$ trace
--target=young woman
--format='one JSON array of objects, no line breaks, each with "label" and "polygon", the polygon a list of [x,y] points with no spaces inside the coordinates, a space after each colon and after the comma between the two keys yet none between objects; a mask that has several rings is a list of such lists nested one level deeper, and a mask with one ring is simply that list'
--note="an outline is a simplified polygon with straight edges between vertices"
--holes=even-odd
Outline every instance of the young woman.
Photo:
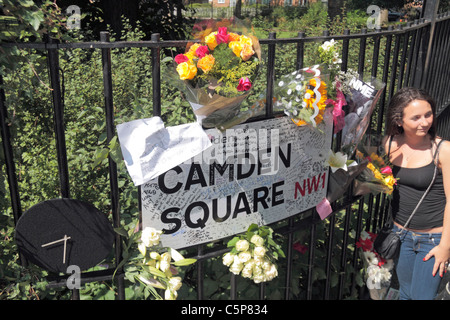
[{"label": "young woman", "polygon": [[401,230],[430,183],[437,165],[438,170],[435,182],[408,225],[401,235],[402,243],[399,256],[396,260],[396,271],[400,286],[400,300],[429,300],[435,298],[443,273],[447,270],[450,257],[450,143],[436,136],[436,125],[435,102],[424,90],[413,88],[403,88],[396,93],[390,101],[387,117],[387,135],[384,142],[384,147],[393,166],[393,173],[398,180],[391,202],[391,207],[394,219],[394,230]]}]

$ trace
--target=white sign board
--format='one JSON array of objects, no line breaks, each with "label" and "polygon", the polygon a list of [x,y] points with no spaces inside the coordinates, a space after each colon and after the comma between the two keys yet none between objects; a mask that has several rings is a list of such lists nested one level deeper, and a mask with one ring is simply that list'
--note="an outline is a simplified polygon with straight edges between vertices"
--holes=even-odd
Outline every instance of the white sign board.
[{"label": "white sign board", "polygon": [[289,217],[316,206],[326,195],[328,179],[328,166],[326,162],[332,139],[332,120],[327,115],[315,130],[306,126],[298,127],[287,117],[277,118],[236,126],[222,133],[214,128],[206,131],[213,145],[197,156],[167,171],[156,178],[142,185],[141,193],[142,201],[142,217],[143,227],[149,226],[164,232],[161,238],[162,245],[177,249],[208,242],[245,232],[250,224],[266,225]]}]

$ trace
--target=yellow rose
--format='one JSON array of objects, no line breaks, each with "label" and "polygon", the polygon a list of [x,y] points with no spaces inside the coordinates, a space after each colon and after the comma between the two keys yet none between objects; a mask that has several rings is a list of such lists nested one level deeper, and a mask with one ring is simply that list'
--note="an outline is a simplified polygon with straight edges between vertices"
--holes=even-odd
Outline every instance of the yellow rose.
[{"label": "yellow rose", "polygon": [[384,182],[388,187],[393,188],[393,185],[397,184],[396,183],[396,179],[391,175],[388,176],[384,178]]},{"label": "yellow rose", "polygon": [[212,55],[208,54],[206,55],[198,61],[197,66],[198,68],[202,69],[205,73],[212,69],[212,68],[214,65],[215,59]]},{"label": "yellow rose", "polygon": [[240,41],[242,44],[246,44],[252,46],[253,44],[251,38],[247,37],[248,36],[241,35],[240,37]]},{"label": "yellow rose", "polygon": [[367,165],[367,169],[368,168],[372,171],[374,172],[376,169],[372,163],[370,161]]},{"label": "yellow rose", "polygon": [[379,166],[380,167],[384,166],[384,161],[381,157],[374,153],[370,153],[372,154],[369,156],[373,162],[377,163]]},{"label": "yellow rose", "polygon": [[244,44],[240,54],[242,59],[245,61],[246,61],[252,57],[255,53],[253,50],[252,46],[247,44]]},{"label": "yellow rose", "polygon": [[243,44],[237,41],[231,41],[233,42],[229,42],[229,48],[231,48],[234,54],[238,57],[240,57],[241,52],[243,47]]},{"label": "yellow rose", "polygon": [[230,32],[229,34],[228,32],[229,38],[229,42],[238,41],[240,40],[240,35],[236,34],[237,33]]},{"label": "yellow rose", "polygon": [[193,52],[189,51],[184,54],[190,61],[194,61],[192,60],[198,57],[195,55],[195,51]]},{"label": "yellow rose", "polygon": [[191,45],[188,51],[188,53],[192,53],[191,54],[196,56],[196,53],[195,53],[197,49],[198,48],[202,45],[198,43],[195,43]]},{"label": "yellow rose", "polygon": [[197,69],[195,65],[191,63],[185,62],[183,62],[178,65],[176,69],[179,75],[181,80],[191,80],[195,77],[197,73]]},{"label": "yellow rose", "polygon": [[217,32],[212,32],[214,33],[211,33],[205,37],[205,42],[208,46],[210,50],[214,50],[215,48],[218,44],[217,45],[215,34],[216,36]]}]

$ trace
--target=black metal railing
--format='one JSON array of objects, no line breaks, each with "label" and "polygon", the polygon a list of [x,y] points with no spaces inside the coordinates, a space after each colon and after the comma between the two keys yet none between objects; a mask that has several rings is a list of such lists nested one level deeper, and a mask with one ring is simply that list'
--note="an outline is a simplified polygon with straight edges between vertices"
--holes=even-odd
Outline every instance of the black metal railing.
[{"label": "black metal railing", "polygon": [[[395,91],[404,86],[418,86],[429,90],[438,101],[439,125],[439,134],[446,138],[450,137],[448,122],[450,95],[448,88],[450,59],[448,54],[450,31],[450,17],[448,13],[440,15],[431,21],[423,19],[395,28],[372,31],[363,30],[356,35],[346,31],[341,35],[331,35],[326,31],[321,37],[305,37],[303,33],[294,38],[276,38],[276,33],[271,33],[268,38],[260,40],[261,45],[267,49],[266,74],[267,99],[265,118],[273,118],[272,89],[276,74],[276,51],[278,47],[287,44],[295,44],[295,65],[298,69],[305,66],[305,48],[308,43],[333,39],[342,43],[342,70],[346,71],[352,62],[356,64],[356,69],[360,75],[369,74],[382,80],[386,85],[378,105],[369,133],[383,135],[385,106]],[[309,230],[308,268],[304,276],[304,299],[341,299],[358,288],[354,271],[348,271],[351,265],[352,270],[357,270],[359,261],[356,251],[348,248],[356,238],[349,238],[350,231],[354,231],[357,237],[363,228],[377,230],[385,216],[377,213],[385,206],[385,200],[382,196],[355,197],[349,192],[333,205],[333,212],[325,223],[320,219],[314,209],[302,212],[280,224],[276,231],[286,236],[286,263],[283,270],[279,270],[280,276],[285,277],[284,298],[290,300],[293,296],[291,283],[293,275],[293,251],[294,233],[300,230]],[[2,44],[40,50],[47,54],[53,102],[54,125],[61,192],[61,197],[70,197],[64,126],[64,114],[59,70],[58,51],[76,48],[102,50],[103,85],[107,140],[111,140],[115,134],[113,110],[114,101],[112,76],[111,50],[117,48],[129,48],[133,47],[150,48],[152,52],[152,82],[153,116],[161,116],[161,96],[160,51],[166,48],[184,47],[188,41],[160,41],[159,35],[153,34],[150,41],[122,42],[110,42],[108,33],[102,31],[100,42],[58,43],[50,39],[47,43]],[[0,103],[0,119],[2,139],[12,210],[16,222],[22,213],[20,196],[8,122],[8,115],[4,91],[2,88]],[[326,254],[324,263],[326,276],[322,284],[322,294],[319,298],[313,293],[313,269],[317,258],[316,249],[317,237],[317,226],[326,226],[328,237],[325,242]],[[198,299],[204,299],[204,262],[225,253],[226,248],[218,246],[211,249],[204,245],[199,245],[194,248],[189,248],[192,256],[198,259],[196,266],[197,282],[196,286]],[[109,158],[110,202],[114,226],[120,227],[119,192],[116,162]],[[82,283],[97,281],[112,280],[113,268],[105,271],[85,273],[82,277]],[[118,299],[124,299],[125,281],[120,271],[115,277]],[[230,299],[238,298],[237,277],[230,273]],[[339,256],[337,285],[331,283],[332,274],[337,272],[332,267],[332,260]],[[118,264],[121,258],[121,237],[116,235],[115,256]],[[356,62],[349,61],[349,49],[357,46],[359,54]],[[259,289],[260,298],[264,299],[267,284],[260,284]],[[335,229],[338,222],[343,225],[343,234],[338,237]],[[351,288],[346,287],[347,271],[352,275]],[[53,282],[49,286],[62,286],[66,283],[60,279]],[[366,51],[369,41],[372,48],[370,57]],[[79,293],[74,289],[73,294],[76,299]]]}]

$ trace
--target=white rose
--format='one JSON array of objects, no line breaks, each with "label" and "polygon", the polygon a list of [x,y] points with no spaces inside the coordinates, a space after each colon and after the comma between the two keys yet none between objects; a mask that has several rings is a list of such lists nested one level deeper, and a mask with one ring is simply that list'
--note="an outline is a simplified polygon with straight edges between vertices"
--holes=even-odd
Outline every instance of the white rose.
[{"label": "white rose", "polygon": [[253,272],[254,276],[263,274],[263,270],[260,265],[254,264],[253,267]]},{"label": "white rose", "polygon": [[241,271],[243,269],[244,265],[239,259],[237,256],[234,257],[234,261],[231,265],[229,269],[233,274],[238,275]]},{"label": "white rose", "polygon": [[249,247],[249,242],[246,240],[240,240],[236,242],[236,249],[239,251],[247,251]]},{"label": "white rose", "polygon": [[266,253],[266,249],[265,248],[261,246],[257,246],[256,248],[255,246],[254,253],[253,251],[254,255],[254,256],[259,257],[264,257],[265,253]]},{"label": "white rose", "polygon": [[265,269],[265,275],[267,280],[269,281],[276,277],[278,274],[276,266],[273,264],[272,263],[268,269]]},{"label": "white rose", "polygon": [[258,273],[260,274],[254,274],[253,279],[254,282],[258,284],[258,283],[265,282],[266,280],[265,275],[262,273]]},{"label": "white rose", "polygon": [[261,265],[264,271],[265,270],[269,270],[271,268],[272,264],[269,260],[265,259],[264,258],[262,265]]},{"label": "white rose", "polygon": [[256,245],[257,246],[263,246],[264,244],[264,240],[261,236],[257,235],[253,235],[250,241],[252,243]]},{"label": "white rose", "polygon": [[247,278],[251,278],[252,275],[253,265],[251,263],[244,265],[244,266],[242,270],[242,274],[241,272],[242,277]]},{"label": "white rose", "polygon": [[160,236],[162,233],[162,231],[159,231],[151,227],[145,227],[143,231],[142,230],[141,238],[142,244],[143,242],[146,247],[151,247],[159,244]]},{"label": "white rose", "polygon": [[230,252],[229,252],[225,254],[222,259],[224,265],[229,266],[233,263],[234,259],[234,257],[235,255]]},{"label": "white rose", "polygon": [[263,257],[257,256],[255,255],[253,258],[255,265],[260,266],[262,266],[263,262],[264,264],[265,259]]},{"label": "white rose", "polygon": [[251,253],[248,251],[244,251],[246,252],[241,252],[238,254],[239,260],[243,263],[245,263],[249,261],[252,257]]}]

